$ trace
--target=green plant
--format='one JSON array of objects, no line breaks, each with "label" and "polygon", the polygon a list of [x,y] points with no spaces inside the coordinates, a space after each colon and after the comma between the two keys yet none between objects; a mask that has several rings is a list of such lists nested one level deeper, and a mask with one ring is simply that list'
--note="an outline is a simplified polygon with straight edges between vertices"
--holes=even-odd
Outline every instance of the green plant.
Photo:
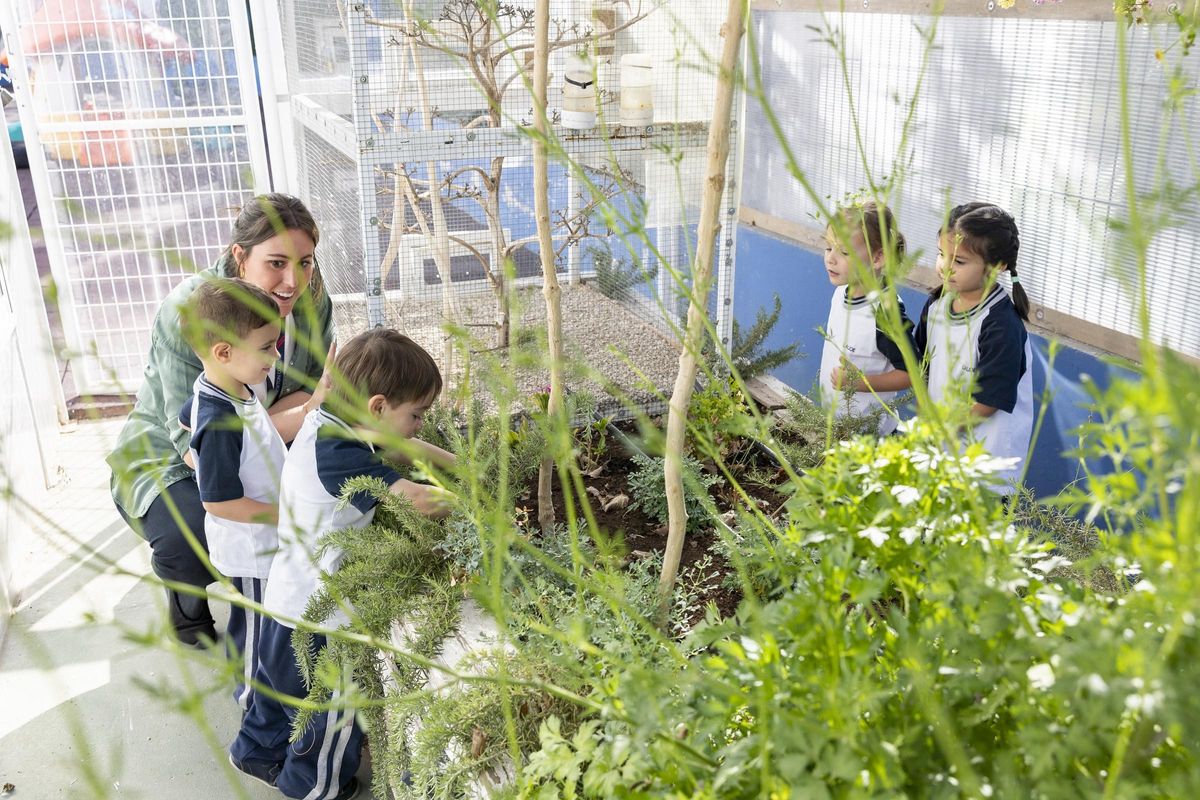
[{"label": "green plant", "polygon": [[[1190,669],[1200,650],[1190,566],[1195,563],[1195,533],[1169,538],[1170,521],[1128,539],[1146,571],[1141,586],[1119,600],[1058,576],[1068,560],[1012,522],[1008,508],[985,488],[998,463],[973,445],[960,455],[946,452],[940,431],[918,422],[885,439],[863,437],[834,446],[821,464],[799,479],[784,521],[758,542],[755,559],[769,564],[777,590],[764,602],[749,600],[732,620],[709,619],[685,644],[696,652],[665,688],[634,664],[614,677],[600,720],[570,740],[548,727],[521,785],[524,796],[602,797],[614,774],[645,797],[707,796],[1052,797],[1096,794],[1120,784],[1119,796],[1192,797],[1200,787],[1196,764],[1200,707]],[[1179,491],[1175,512],[1190,519],[1200,508],[1194,470]],[[1188,414],[1195,417],[1200,378],[1192,374]],[[1194,454],[1194,437],[1172,438]],[[1166,471],[1163,486],[1180,478]]]},{"label": "green plant", "polygon": [[[628,475],[628,486],[632,500],[631,507],[639,509],[652,518],[666,524],[668,513],[664,482],[663,459],[638,454],[633,457],[637,468]],[[720,476],[707,474],[698,460],[686,455],[683,460],[685,499],[687,518],[687,529],[691,531],[700,529],[710,524],[712,503],[708,493],[711,488],[721,482]]]},{"label": "green plant", "polygon": [[645,268],[638,258],[632,255],[627,259],[614,256],[612,249],[606,245],[599,247],[589,247],[587,252],[591,256],[596,275],[597,286],[604,295],[613,299],[622,300],[628,298],[632,289],[637,286],[650,283],[657,277],[658,268],[654,263]]},{"label": "green plant", "polygon": [[714,378],[703,388],[693,394],[688,407],[688,418],[693,450],[715,458],[726,459],[742,446],[747,438],[754,433],[746,402],[740,390]]},{"label": "green plant", "polygon": [[[757,309],[754,325],[747,330],[743,329],[735,318],[732,323],[732,345],[730,349],[730,360],[744,381],[775,369],[802,356],[799,342],[773,349],[766,349],[766,341],[781,317],[782,304],[779,293],[773,295],[773,309],[769,311],[765,308]],[[724,366],[709,343],[705,344],[705,355],[710,369],[718,374],[723,371]]]},{"label": "green plant", "polygon": [[[321,589],[310,599],[304,618],[313,624],[336,624],[340,612],[349,617],[343,628],[385,640],[390,639],[393,623],[401,619],[410,625],[405,650],[427,660],[437,655],[445,638],[456,629],[461,594],[453,589],[449,564],[437,548],[441,538],[441,524],[418,513],[406,499],[389,491],[389,487],[378,478],[362,477],[347,480],[341,489],[344,503],[356,492],[367,492],[379,502],[370,526],[333,531],[322,538],[318,554],[335,548],[343,553],[340,567],[333,574],[323,574]],[[372,644],[332,638],[318,652],[313,649],[312,632],[299,627],[293,635],[293,646],[309,692],[307,700],[327,704],[336,692],[340,702],[355,706],[364,697],[371,701],[357,709],[366,731],[374,741],[388,741],[388,718],[380,702],[385,696],[384,675],[389,676],[401,694],[419,691],[429,678],[429,671],[417,660],[389,660]],[[380,768],[375,775],[375,793],[386,797],[389,769]],[[313,710],[301,709],[294,721],[293,735],[298,736],[308,724]]]},{"label": "green plant", "polygon": [[[878,410],[865,414],[854,414],[834,415],[826,408],[799,394],[793,394],[787,399],[786,414],[780,416],[775,425],[773,446],[794,469],[801,470],[809,469],[820,464],[829,448],[837,443],[861,435],[873,434],[878,431],[880,415],[887,412]],[[904,398],[898,398],[896,405],[904,403]]]}]

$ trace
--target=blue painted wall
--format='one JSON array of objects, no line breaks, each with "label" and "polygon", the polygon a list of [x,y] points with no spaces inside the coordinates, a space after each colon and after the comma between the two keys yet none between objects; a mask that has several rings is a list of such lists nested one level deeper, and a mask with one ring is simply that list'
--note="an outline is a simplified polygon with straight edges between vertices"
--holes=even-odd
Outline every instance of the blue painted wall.
[{"label": "blue painted wall", "polygon": [[[740,326],[751,325],[759,308],[772,306],[774,292],[780,295],[783,312],[767,344],[774,347],[800,341],[804,356],[774,371],[774,375],[798,391],[809,393],[818,377],[822,339],[816,329],[826,324],[832,287],[823,268],[821,255],[743,224],[738,233],[734,312]],[[1077,441],[1071,432],[1088,417],[1086,393],[1080,382],[1085,374],[1102,387],[1120,370],[1089,354],[1067,347],[1060,348],[1050,377],[1050,404],[1036,445],[1026,482],[1039,497],[1055,495],[1070,483],[1083,477],[1076,460],[1064,454]],[[1046,339],[1033,335],[1035,412],[1040,409],[1047,384],[1048,364]],[[916,321],[927,297],[921,292],[905,288],[899,291],[911,318]]]}]

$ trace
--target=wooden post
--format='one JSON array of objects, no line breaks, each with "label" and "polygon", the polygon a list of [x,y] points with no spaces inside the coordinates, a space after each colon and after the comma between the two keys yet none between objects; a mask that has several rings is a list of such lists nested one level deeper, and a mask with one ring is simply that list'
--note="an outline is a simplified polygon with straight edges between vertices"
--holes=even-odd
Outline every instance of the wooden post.
[{"label": "wooden post", "polygon": [[[550,420],[556,420],[561,412],[563,400],[562,371],[561,292],[556,271],[556,255],[552,235],[549,203],[547,141],[550,131],[546,105],[548,77],[549,43],[549,0],[537,0],[535,7],[533,97],[535,138],[533,152],[535,213],[543,278],[543,290],[547,313],[548,353],[550,372],[550,390],[547,413]],[[541,462],[538,486],[538,520],[542,531],[548,531],[555,521],[555,513],[551,496],[555,462],[552,456]]]},{"label": "wooden post", "polygon": [[746,0],[728,0],[727,14],[722,33],[724,38],[715,103],[707,147],[706,177],[698,225],[696,257],[692,272],[692,283],[685,335],[676,379],[669,405],[664,472],[669,514],[668,538],[659,587],[661,599],[661,617],[665,619],[665,612],[676,577],[684,543],[687,522],[682,474],[682,461],[686,430],[686,416],[692,393],[703,342],[707,294],[711,282],[714,246],[719,230],[719,210],[725,185],[726,165],[730,147],[731,112],[736,83],[735,77],[746,14]]}]

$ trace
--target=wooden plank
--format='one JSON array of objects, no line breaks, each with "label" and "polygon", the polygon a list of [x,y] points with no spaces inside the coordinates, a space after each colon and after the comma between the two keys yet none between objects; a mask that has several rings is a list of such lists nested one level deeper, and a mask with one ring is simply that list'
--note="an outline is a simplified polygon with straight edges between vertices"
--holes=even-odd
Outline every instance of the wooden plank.
[{"label": "wooden plank", "polygon": [[793,390],[779,379],[769,375],[763,375],[752,378],[746,382],[746,387],[754,401],[765,410],[775,410],[785,408],[789,398],[795,394]]},{"label": "wooden plank", "polygon": [[[1077,349],[1096,355],[1113,355],[1140,363],[1140,343],[1137,337],[1034,303],[1030,310],[1031,319],[1026,327],[1044,337],[1059,339]],[[809,249],[818,250],[823,247],[823,231],[812,224],[783,219],[751,208],[741,207],[740,219],[743,223],[794,242]],[[927,265],[916,265],[905,280],[905,285],[928,292],[939,283],[933,268]],[[1200,367],[1200,358],[1177,352],[1178,357]]]},{"label": "wooden plank", "polygon": [[881,0],[752,0],[751,7],[754,12],[800,12],[902,14],[924,16],[934,16],[938,5],[942,6],[941,16],[1005,19],[1022,18],[1056,20],[1111,21],[1115,18],[1112,3],[1104,1],[1047,3],[1038,6],[1031,0],[1018,0],[1012,8],[1003,8],[993,0]]}]

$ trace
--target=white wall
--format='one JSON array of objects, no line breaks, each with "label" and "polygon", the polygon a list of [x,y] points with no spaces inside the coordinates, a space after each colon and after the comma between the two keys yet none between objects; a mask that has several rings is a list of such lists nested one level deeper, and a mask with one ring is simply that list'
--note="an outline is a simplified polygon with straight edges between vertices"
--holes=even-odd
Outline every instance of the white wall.
[{"label": "white wall", "polygon": [[63,403],[54,363],[50,334],[6,126],[0,141],[0,585],[0,638],[4,634],[15,599],[16,569],[12,554],[23,552],[22,537],[28,530],[22,511],[24,502],[37,502],[57,471],[56,448],[59,418]]}]

